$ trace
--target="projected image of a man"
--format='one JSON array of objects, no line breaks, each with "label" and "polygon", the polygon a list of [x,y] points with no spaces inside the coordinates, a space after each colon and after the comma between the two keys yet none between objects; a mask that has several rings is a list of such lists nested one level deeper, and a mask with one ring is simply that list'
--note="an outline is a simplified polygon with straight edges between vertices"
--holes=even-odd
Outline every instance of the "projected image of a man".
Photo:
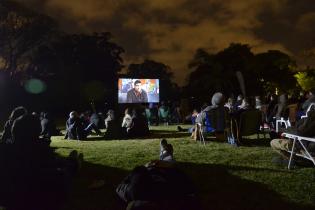
[{"label": "projected image of a man", "polygon": [[148,97],[146,91],[141,88],[141,82],[140,80],[136,80],[134,83],[134,88],[133,88],[127,92],[127,103],[144,103],[148,102]]}]

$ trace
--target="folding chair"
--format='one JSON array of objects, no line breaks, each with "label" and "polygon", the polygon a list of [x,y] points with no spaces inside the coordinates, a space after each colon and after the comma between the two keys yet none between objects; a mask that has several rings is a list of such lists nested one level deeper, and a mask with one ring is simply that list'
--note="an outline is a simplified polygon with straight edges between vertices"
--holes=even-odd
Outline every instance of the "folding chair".
[{"label": "folding chair", "polygon": [[197,124],[197,132],[199,136],[200,137],[196,139],[199,139],[200,143],[203,143],[205,146],[205,139],[203,133],[204,129],[203,131],[203,127],[201,123],[197,123],[196,126]]},{"label": "folding chair", "polygon": [[[312,156],[305,145],[304,145],[303,141],[312,143],[311,142],[315,143],[315,138],[306,137],[300,136],[293,134],[287,133],[283,133],[284,138],[285,137],[293,140],[293,142],[291,150],[287,151],[290,153],[290,157],[288,165],[288,169],[292,168],[291,167],[291,163],[294,155],[310,160],[313,164],[315,167],[315,157]],[[295,151],[298,144],[301,146],[301,151],[303,151],[302,153],[298,153]]]},{"label": "folding chair", "polygon": [[276,120],[276,131],[278,134],[279,130],[279,123],[281,127],[284,123],[285,128],[288,129],[286,128],[291,127],[291,124],[289,119],[285,120],[282,116],[280,120]]}]

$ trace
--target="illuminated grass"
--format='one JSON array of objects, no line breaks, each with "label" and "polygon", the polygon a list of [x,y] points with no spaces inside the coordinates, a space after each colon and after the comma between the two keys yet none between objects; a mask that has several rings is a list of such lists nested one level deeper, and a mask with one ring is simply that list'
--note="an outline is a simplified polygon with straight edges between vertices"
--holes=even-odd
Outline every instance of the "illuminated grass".
[{"label": "illuminated grass", "polygon": [[[174,146],[174,155],[180,168],[191,177],[197,188],[203,209],[310,209],[315,207],[315,168],[298,168],[289,171],[285,167],[273,165],[271,161],[274,154],[269,146],[269,140],[252,140],[251,145],[234,148],[227,144],[219,142],[208,142],[205,146],[190,140],[189,134],[176,132],[176,126],[160,126],[151,128],[152,132],[151,138],[128,140],[96,140],[92,138],[87,141],[66,141],[61,137],[53,137],[51,146],[55,147],[58,154],[66,156],[71,150],[75,149],[84,154],[84,166],[75,180],[74,186],[67,205],[64,209],[124,209],[115,194],[115,187],[135,166],[144,164],[152,159],[158,159],[159,151],[159,140],[164,137]],[[105,185],[99,189],[93,190],[88,187],[94,180],[104,180]]]}]

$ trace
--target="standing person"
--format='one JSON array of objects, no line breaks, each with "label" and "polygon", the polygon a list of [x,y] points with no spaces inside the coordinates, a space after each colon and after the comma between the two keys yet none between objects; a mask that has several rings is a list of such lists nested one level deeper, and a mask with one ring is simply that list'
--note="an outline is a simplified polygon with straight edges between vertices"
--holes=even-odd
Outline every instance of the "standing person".
[{"label": "standing person", "polygon": [[134,88],[133,88],[127,92],[127,103],[144,103],[148,102],[148,97],[146,91],[141,88],[141,82],[140,80],[136,80],[134,83]]}]

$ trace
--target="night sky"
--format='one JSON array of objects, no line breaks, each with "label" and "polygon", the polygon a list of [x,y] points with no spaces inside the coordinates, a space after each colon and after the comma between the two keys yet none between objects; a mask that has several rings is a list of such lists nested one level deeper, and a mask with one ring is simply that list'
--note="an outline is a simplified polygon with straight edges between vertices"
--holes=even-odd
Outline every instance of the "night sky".
[{"label": "night sky", "polygon": [[70,32],[94,32],[108,31],[112,33],[115,41],[126,50],[125,58],[125,64],[133,62],[142,62],[144,57],[165,63],[173,69],[176,81],[180,84],[184,83],[185,78],[189,72],[187,65],[197,48],[204,48],[214,53],[225,48],[232,42],[238,42],[250,45],[255,53],[261,52],[271,49],[277,49],[292,55],[298,62],[299,66],[315,65],[315,0],[19,0],[36,11],[47,14],[58,21],[63,30]]}]

